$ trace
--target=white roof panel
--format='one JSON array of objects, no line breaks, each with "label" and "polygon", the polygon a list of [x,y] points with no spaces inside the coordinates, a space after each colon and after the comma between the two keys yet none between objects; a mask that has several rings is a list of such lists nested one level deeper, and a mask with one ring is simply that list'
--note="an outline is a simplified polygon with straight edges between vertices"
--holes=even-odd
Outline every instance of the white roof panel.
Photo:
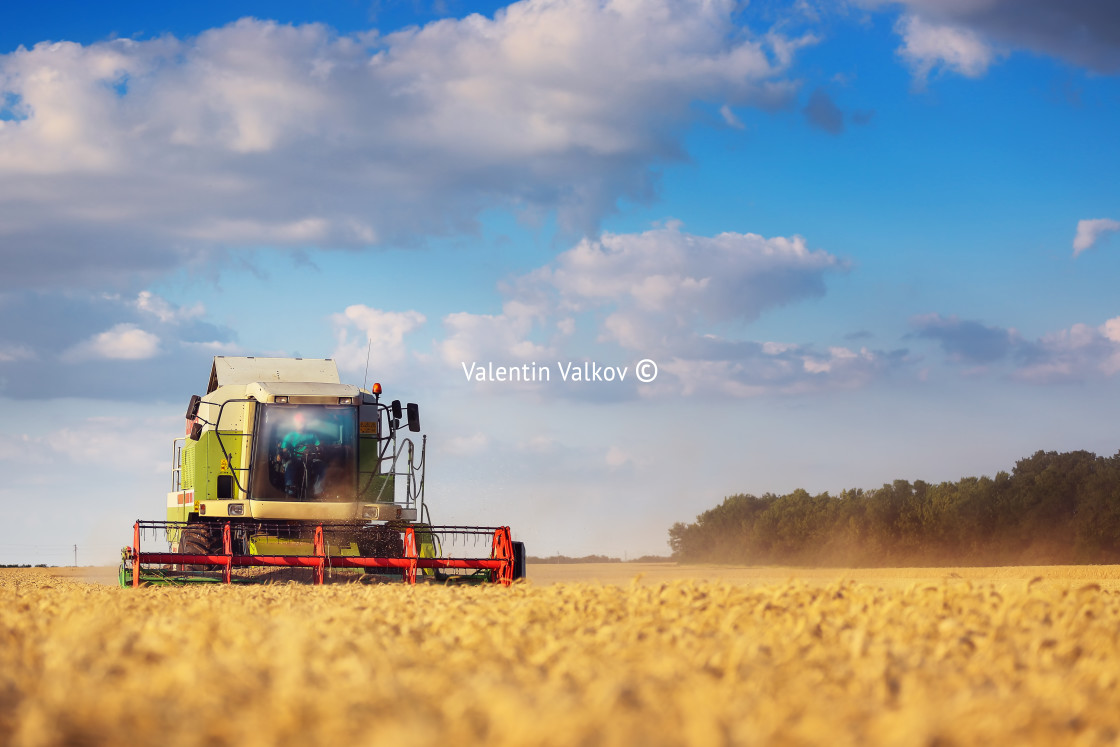
[{"label": "white roof panel", "polygon": [[216,356],[213,362],[209,385],[207,392],[212,392],[219,387],[230,385],[246,385],[258,382],[303,382],[329,384],[339,384],[340,380],[335,362],[331,359],[249,357]]}]

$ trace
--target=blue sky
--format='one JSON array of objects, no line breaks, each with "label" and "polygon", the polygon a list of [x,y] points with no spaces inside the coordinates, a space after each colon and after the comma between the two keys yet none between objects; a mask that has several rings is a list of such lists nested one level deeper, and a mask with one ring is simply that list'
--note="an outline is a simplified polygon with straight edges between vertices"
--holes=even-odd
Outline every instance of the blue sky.
[{"label": "blue sky", "polygon": [[[1106,1],[876,0],[733,3],[729,0],[531,0],[510,5],[413,2],[115,4],[92,13],[79,3],[32,4],[7,11],[0,35],[0,453],[7,480],[0,487],[0,562],[69,562],[112,562],[134,519],[161,516],[170,449],[188,397],[203,390],[213,354],[335,357],[348,381],[360,384],[371,339],[370,377],[398,397],[420,403],[431,442],[428,495],[438,522],[510,524],[532,553],[665,553],[667,530],[736,492],[871,488],[898,478],[938,481],[997,472],[1039,449],[1116,453],[1120,370],[1120,193],[1114,176],[1120,169],[1120,12]],[[533,384],[467,381],[462,365],[548,365],[553,380]],[[575,360],[629,368],[627,381],[584,385],[558,381],[559,367]],[[641,385],[632,373],[641,358],[658,361],[658,379]]]}]

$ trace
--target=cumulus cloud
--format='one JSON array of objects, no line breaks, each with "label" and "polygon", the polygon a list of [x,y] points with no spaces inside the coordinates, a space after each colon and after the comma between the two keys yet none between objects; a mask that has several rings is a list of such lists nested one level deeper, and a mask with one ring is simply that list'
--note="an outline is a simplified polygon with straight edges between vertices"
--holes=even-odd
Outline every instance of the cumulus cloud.
[{"label": "cumulus cloud", "polygon": [[63,353],[63,359],[71,361],[78,361],[96,358],[126,360],[140,360],[154,357],[160,353],[160,341],[158,336],[139,328],[135,324],[123,323],[96,335]]},{"label": "cumulus cloud", "polygon": [[917,337],[935,340],[939,343],[950,359],[956,362],[983,365],[1007,358],[1018,338],[1015,331],[986,325],[970,320],[962,320],[955,316],[944,317],[935,313],[915,317],[910,321]]},{"label": "cumulus cloud", "polygon": [[447,315],[442,321],[447,335],[437,346],[444,361],[453,366],[476,361],[509,360],[516,362],[534,362],[556,354],[555,348],[532,340],[531,336],[537,323],[546,320],[539,309],[517,301],[504,303],[502,313],[493,315],[459,312]]},{"label": "cumulus cloud", "polygon": [[[577,321],[586,330],[594,329],[596,345],[607,358],[627,361],[649,356],[658,361],[672,390],[687,396],[746,397],[766,393],[793,393],[862,385],[905,361],[905,351],[886,352],[838,347],[821,350],[791,343],[738,341],[709,333],[713,326],[751,322],[769,309],[825,294],[824,277],[847,269],[844,261],[824,251],[810,249],[803,237],[765,237],[755,234],[730,232],[708,237],[689,234],[674,222],[639,234],[605,234],[581,241],[548,264],[511,281],[505,288],[508,298],[500,315],[456,314],[444,318],[447,337],[439,346],[446,365],[457,367],[464,361],[541,362],[570,350]],[[577,396],[604,396],[586,386]],[[586,335],[574,335],[588,352]],[[642,394],[662,390],[643,387]]]},{"label": "cumulus cloud", "polygon": [[1073,243],[1073,256],[1076,257],[1081,253],[1094,247],[1103,235],[1120,230],[1120,222],[1112,219],[1090,219],[1079,221]]},{"label": "cumulus cloud", "polygon": [[176,323],[200,317],[205,313],[205,307],[201,304],[196,304],[189,307],[178,307],[150,291],[144,290],[138,294],[135,303],[137,309],[153,316],[163,323]]},{"label": "cumulus cloud", "polygon": [[61,471],[71,470],[75,463],[87,468],[108,467],[119,470],[167,473],[169,466],[168,434],[181,427],[181,418],[118,416],[99,415],[75,420],[68,425],[38,432],[0,433],[0,462],[12,465],[37,464],[58,465]]},{"label": "cumulus cloud", "polygon": [[405,336],[425,323],[427,317],[416,311],[384,311],[359,304],[348,306],[342,313],[333,315],[331,319],[336,331],[337,344],[332,357],[345,369],[356,371],[364,368],[368,355],[369,365],[376,371],[403,361],[406,355]]},{"label": "cumulus cloud", "polygon": [[761,343],[723,339],[713,335],[702,335],[679,347],[679,352],[658,365],[677,379],[676,391],[691,396],[746,398],[768,394],[794,395],[821,391],[861,387],[909,363],[907,350],[879,351],[863,347],[855,349],[844,346],[835,346],[820,350],[808,345],[770,341]]},{"label": "cumulus cloud", "polygon": [[[689,336],[699,322],[751,321],[767,309],[824,294],[824,274],[844,270],[844,262],[826,252],[810,250],[802,236],[766,238],[756,234],[724,233],[709,237],[688,234],[676,223],[637,234],[605,233],[595,239],[583,239],[549,264],[512,281],[506,291],[511,297],[497,316],[459,312],[443,319],[449,335],[440,346],[444,359],[451,364],[501,355],[525,362],[555,353],[555,338],[572,335],[575,325],[571,314],[595,310],[604,316],[599,332],[600,341],[616,343],[626,349],[651,351],[664,348],[670,341]],[[547,338],[533,340],[534,332]]]},{"label": "cumulus cloud", "polygon": [[990,366],[1003,363],[1010,367],[1001,369],[1014,379],[1039,384],[1063,383],[1112,376],[1120,372],[1120,317],[1113,318],[1098,326],[1079,323],[1032,341],[1025,339],[1014,330],[985,325],[979,322],[931,314],[913,318],[910,323],[917,329],[916,336],[937,340],[952,361],[963,364]]},{"label": "cumulus cloud", "polygon": [[245,355],[245,351],[241,345],[235,342],[207,341],[202,342],[182,341],[179,343],[184,349],[200,351],[210,355],[219,356],[230,356]]},{"label": "cumulus cloud", "polygon": [[796,87],[783,76],[799,44],[775,34],[754,38],[737,23],[734,0],[522,0],[488,17],[447,19],[381,36],[375,33],[341,36],[319,23],[292,27],[250,18],[188,38],[118,39],[93,44],[45,43],[0,56],[0,97],[13,115],[0,122],[0,237],[8,264],[2,282],[14,287],[117,282],[244,246],[361,247],[471,229],[480,210],[498,208],[557,211],[564,226],[587,231],[622,198],[646,199],[654,192],[652,167],[683,155],[682,137],[696,115],[695,100],[731,107],[784,105]]},{"label": "cumulus cloud", "polygon": [[241,352],[230,329],[208,322],[203,306],[180,307],[150,291],[125,296],[99,293],[39,293],[28,291],[0,295],[0,312],[5,318],[20,319],[20,325],[9,325],[0,344],[0,394],[17,398],[52,397],[79,389],[84,397],[113,397],[164,396],[171,386],[178,386],[180,391],[192,391],[204,383],[210,356]]},{"label": "cumulus cloud", "polygon": [[993,51],[978,33],[968,28],[931,22],[920,16],[908,15],[899,20],[896,29],[903,39],[903,44],[898,53],[909,63],[919,84],[923,83],[934,69],[941,67],[973,78],[983,76],[993,58]]},{"label": "cumulus cloud", "polygon": [[983,74],[998,55],[1008,50],[1021,50],[1056,57],[1099,73],[1110,74],[1120,71],[1120,6],[1110,0],[944,0],[861,0],[862,6],[902,8],[906,9],[895,30],[904,38],[900,54],[912,64],[919,81],[938,66],[973,77]]},{"label": "cumulus cloud", "polygon": [[12,362],[26,360],[30,360],[36,357],[35,353],[30,347],[20,344],[4,344],[0,343],[0,363]]},{"label": "cumulus cloud", "polygon": [[1021,365],[1013,376],[1026,381],[1043,384],[1081,381],[1092,378],[1110,377],[1120,372],[1120,317],[1115,317],[1096,327],[1081,323],[1045,336],[1035,342],[1025,346],[1020,355]]},{"label": "cumulus cloud", "polygon": [[580,309],[606,304],[644,314],[665,314],[680,320],[702,317],[713,321],[752,321],[766,309],[825,294],[824,275],[845,270],[845,262],[822,250],[810,250],[803,236],[765,238],[757,234],[727,232],[708,237],[685,233],[679,224],[673,223],[638,234],[603,233],[598,239],[586,239],[557,257],[554,263],[526,277],[530,284],[544,284],[555,290],[564,308]]},{"label": "cumulus cloud", "polygon": [[735,129],[745,129],[743,122],[739,119],[728,105],[725,104],[720,107],[720,114],[727,125]]}]

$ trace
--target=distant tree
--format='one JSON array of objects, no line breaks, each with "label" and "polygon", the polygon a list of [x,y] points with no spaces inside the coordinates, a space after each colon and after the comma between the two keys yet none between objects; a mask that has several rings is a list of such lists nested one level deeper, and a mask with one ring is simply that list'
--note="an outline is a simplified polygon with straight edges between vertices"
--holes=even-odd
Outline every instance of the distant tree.
[{"label": "distant tree", "polygon": [[833,498],[828,492],[813,496],[801,488],[783,496],[734,494],[715,507],[700,514],[694,523],[675,523],[668,532],[673,559],[690,562],[887,564],[891,563],[1120,562],[1120,452],[1108,459],[1083,451],[1061,453],[1040,451],[1017,462],[1011,473],[1001,471],[993,478],[967,477],[934,485],[920,481],[896,480],[873,491],[846,490]]}]

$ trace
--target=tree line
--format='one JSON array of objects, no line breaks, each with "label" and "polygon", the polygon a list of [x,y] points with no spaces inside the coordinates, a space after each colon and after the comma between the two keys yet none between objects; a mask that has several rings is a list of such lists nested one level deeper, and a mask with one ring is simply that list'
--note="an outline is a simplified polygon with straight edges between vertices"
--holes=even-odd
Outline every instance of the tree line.
[{"label": "tree line", "polygon": [[968,477],[934,485],[919,481],[896,480],[875,490],[846,490],[835,496],[826,492],[814,496],[800,489],[785,495],[732,495],[688,524],[675,523],[668,532],[674,559],[683,562],[715,562],[757,564],[833,565],[966,565],[1120,563],[1120,453],[1107,459],[1086,451],[1063,453],[1040,451],[1017,462],[1011,474],[1001,471],[994,477]]}]

